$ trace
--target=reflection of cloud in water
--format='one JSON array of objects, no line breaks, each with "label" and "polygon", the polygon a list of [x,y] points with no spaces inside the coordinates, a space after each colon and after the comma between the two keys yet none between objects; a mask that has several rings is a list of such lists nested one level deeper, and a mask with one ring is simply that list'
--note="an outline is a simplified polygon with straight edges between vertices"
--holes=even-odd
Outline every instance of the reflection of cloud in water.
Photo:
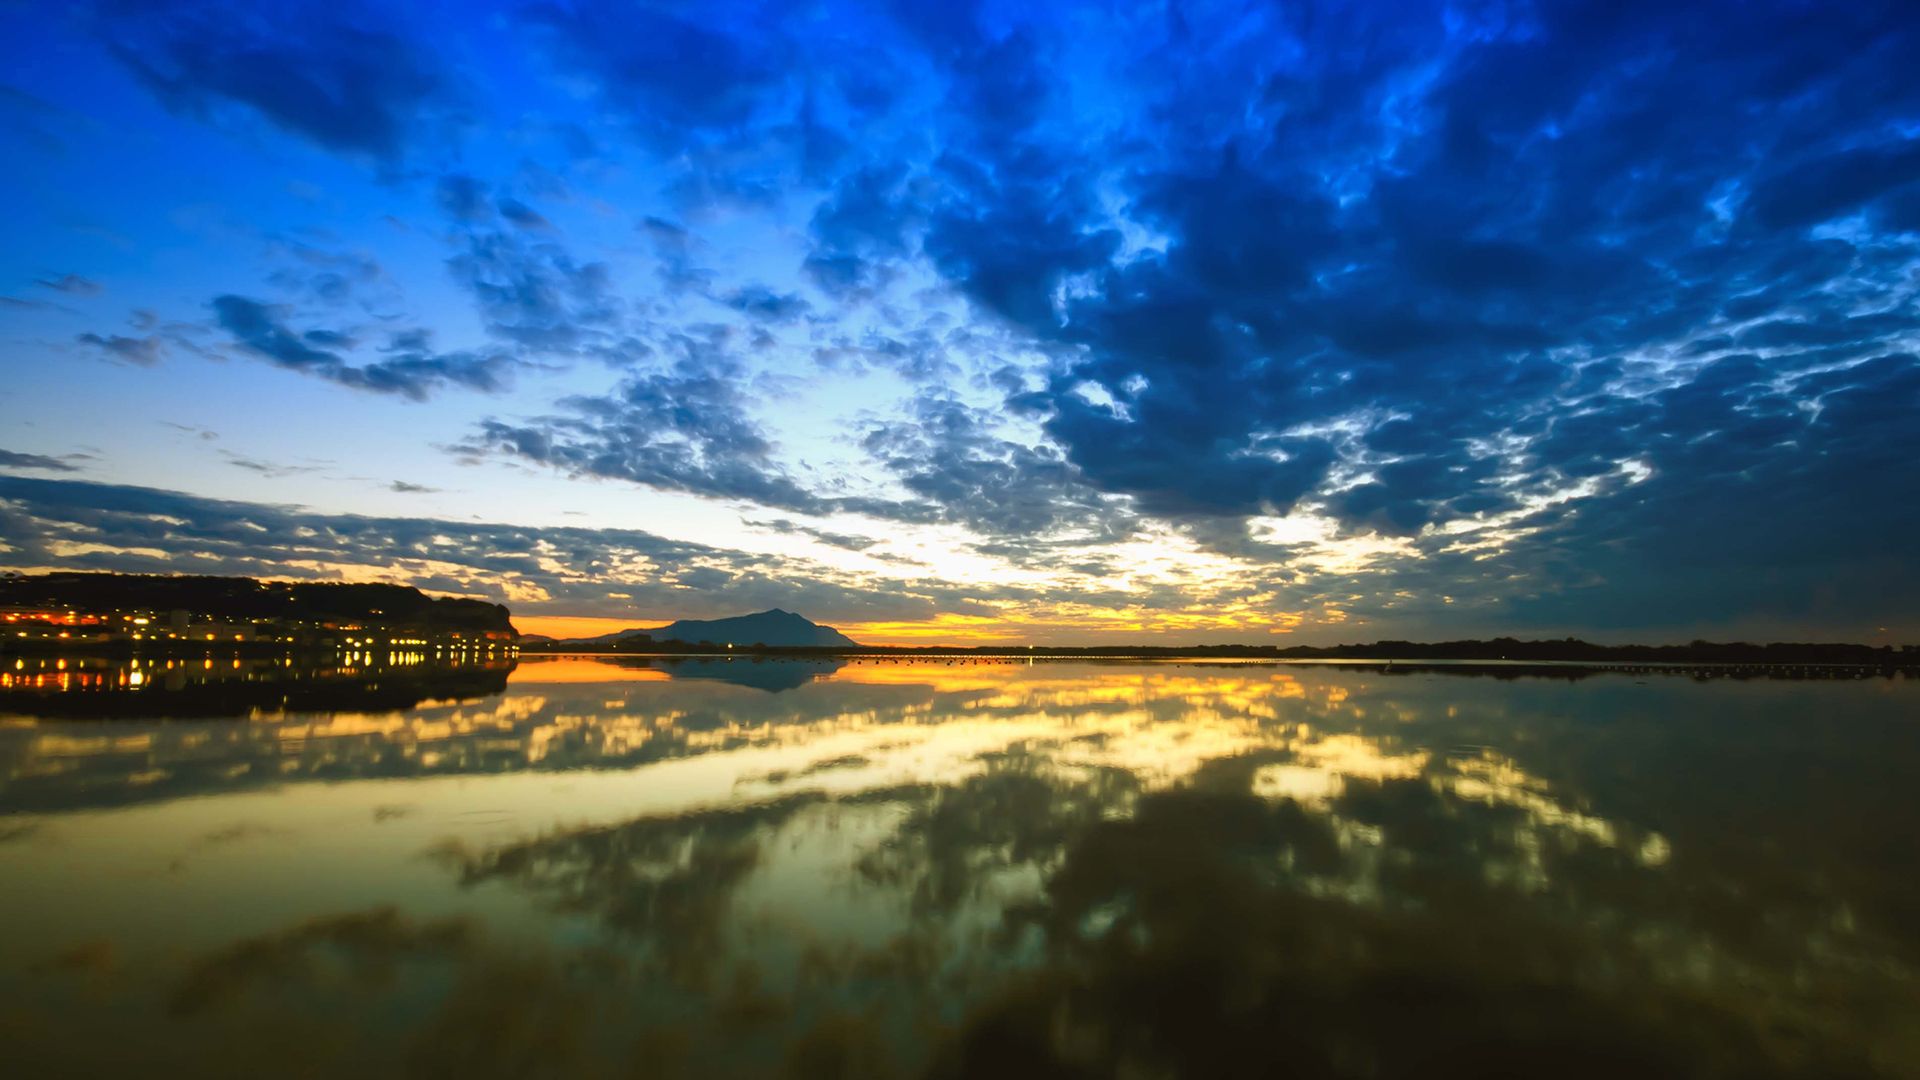
[{"label": "reflection of cloud in water", "polygon": [[[532,683],[497,700],[387,716],[253,723],[229,742],[198,724],[86,735],[145,741],[6,761],[81,763],[37,778],[75,790],[88,762],[121,763],[90,782],[254,754],[292,779],[395,778],[393,783],[327,786],[335,827],[407,837],[408,907],[289,916],[172,969],[116,962],[123,1011],[170,1001],[192,1024],[139,1030],[173,1062],[194,1061],[188,1030],[230,1038],[215,1052],[272,1072],[271,1036],[331,1068],[362,1059],[415,1069],[711,1076],[838,1074],[1223,1076],[1913,1075],[1920,1056],[1908,1018],[1920,1010],[1920,885],[1911,880],[1920,810],[1895,795],[1920,784],[1920,739],[1903,699],[1849,685],[1741,686],[1498,683],[1346,671],[1007,666],[929,671],[850,665],[841,676],[775,694],[709,680]],[[451,804],[417,778],[465,776]],[[487,773],[540,773],[541,788],[496,783]],[[65,974],[49,968],[48,1014],[61,1007]],[[49,731],[0,732],[14,753]],[[225,844],[233,860],[275,845]],[[513,806],[483,822],[463,812]]]}]

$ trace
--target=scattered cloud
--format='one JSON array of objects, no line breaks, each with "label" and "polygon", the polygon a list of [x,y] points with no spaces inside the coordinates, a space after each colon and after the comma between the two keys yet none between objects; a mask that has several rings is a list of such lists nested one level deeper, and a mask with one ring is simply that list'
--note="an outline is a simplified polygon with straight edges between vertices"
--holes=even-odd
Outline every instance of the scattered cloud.
[{"label": "scattered cloud", "polygon": [[76,274],[68,273],[55,277],[36,279],[35,284],[43,288],[70,295],[90,297],[100,295],[105,288],[97,282]]},{"label": "scattered cloud", "polygon": [[321,327],[296,332],[287,322],[284,308],[236,295],[223,295],[212,301],[218,326],[227,332],[241,351],[287,369],[312,375],[352,388],[422,400],[448,384],[483,391],[501,390],[513,365],[504,354],[481,352],[434,352],[425,347],[427,336],[416,332],[392,335],[381,359],[355,366],[341,352],[355,343],[349,333]]},{"label": "scattered cloud", "polygon": [[220,123],[236,108],[328,150],[392,162],[404,156],[423,125],[423,118],[452,88],[431,50],[381,18],[382,9],[351,3],[297,6],[263,20],[246,5],[216,3],[184,8],[163,8],[105,0],[93,12],[102,41],[117,60],[171,111]]},{"label": "scattered cloud", "polygon": [[[73,325],[52,338],[131,365],[207,347],[342,386],[420,401],[459,389],[494,394],[455,451],[713,500],[855,558],[895,557],[894,536],[928,547],[916,609],[1005,613],[1047,579],[1062,622],[1106,604],[1131,612],[1180,611],[1201,600],[1278,622],[1333,610],[1373,625],[1566,629],[1677,626],[1914,627],[1920,581],[1903,541],[1920,531],[1914,266],[1920,255],[1920,85],[1906,75],[1920,32],[1900,5],[1619,5],[1187,6],[1148,15],[1126,8],[715,5],[657,10],[593,1],[505,8],[453,43],[391,11],[341,3],[264,21],[236,4],[173,10],[103,2],[87,23],[141,89],[174,113],[243,137],[265,127],[374,172],[335,224],[389,215],[408,230],[393,250],[363,251],[303,219],[275,229],[263,278],[193,286],[212,305],[184,323],[149,314],[129,334]],[[48,273],[27,296],[0,300],[37,320],[78,316],[33,297],[96,295],[89,278]],[[6,114],[51,132],[56,114],[37,89],[0,95]],[[742,567],[690,565],[672,587],[738,580]],[[490,48],[525,62],[476,66]],[[443,154],[451,130],[476,152]]]},{"label": "scattered cloud", "polygon": [[12,451],[0,449],[0,468],[58,472],[78,472],[78,467],[66,459],[47,455]]}]

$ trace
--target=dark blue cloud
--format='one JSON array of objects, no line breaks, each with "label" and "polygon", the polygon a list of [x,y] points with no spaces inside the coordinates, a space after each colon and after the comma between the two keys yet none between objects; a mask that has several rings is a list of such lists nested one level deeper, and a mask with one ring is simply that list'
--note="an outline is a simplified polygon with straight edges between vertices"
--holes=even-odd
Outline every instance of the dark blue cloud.
[{"label": "dark blue cloud", "polygon": [[1001,553],[1024,559],[1063,533],[1077,546],[1121,539],[1132,533],[1132,515],[1103,496],[1053,447],[1027,445],[999,434],[996,413],[969,406],[946,391],[935,389],[917,395],[910,415],[902,421],[878,426],[865,434],[862,447],[928,506],[872,507],[868,512],[910,519],[933,519],[964,525],[992,538],[1017,538],[1037,543],[1007,547]]},{"label": "dark blue cloud", "polygon": [[529,230],[544,231],[553,229],[552,223],[536,210],[514,198],[504,197],[498,202],[497,207],[502,217],[517,227]]},{"label": "dark blue cloud", "polygon": [[[1768,376],[1863,355],[1916,329],[1911,307],[1897,300],[1909,241],[1886,253],[1805,229],[1904,190],[1920,157],[1894,125],[1920,101],[1914,80],[1897,75],[1915,26],[1893,6],[1863,6],[1829,22],[1794,7],[1744,8],[1736,30],[1712,12],[1616,5],[1548,5],[1448,31],[1439,9],[1408,4],[1387,12],[1321,11],[1348,48],[1315,50],[1327,27],[1252,17],[1236,29],[1268,40],[1266,77],[1236,65],[1252,57],[1221,54],[1203,82],[1141,85],[1155,106],[1132,136],[1067,155],[1046,132],[1009,145],[969,141],[970,161],[925,242],[932,263],[980,308],[1076,353],[1050,392],[1048,430],[1092,482],[1175,518],[1316,502],[1358,527],[1403,532],[1507,503],[1509,494],[1593,470],[1592,444],[1571,460],[1551,460],[1544,440],[1525,463],[1501,459],[1486,443],[1538,439],[1559,418],[1581,422],[1568,397],[1609,353],[1674,349],[1713,331],[1730,332],[1725,349],[1824,350],[1816,355],[1768,354]],[[1319,493],[1328,455],[1293,456],[1284,472],[1254,449],[1262,439],[1337,420],[1365,425],[1392,418],[1349,465],[1374,479],[1336,494]],[[1114,257],[1111,208],[1087,198],[1088,184],[1123,162],[1123,214],[1165,239],[1131,260]],[[1178,71],[1208,46],[1173,30],[1142,52]],[[1074,389],[1091,380],[1125,404],[1121,412],[1087,404]],[[1433,51],[1406,47],[1413,31],[1448,57],[1433,73]],[[1616,440],[1610,467],[1647,449]],[[1186,144],[1191,153],[1163,157],[1137,147]],[[1676,364],[1662,378],[1686,382],[1692,373]]]},{"label": "dark blue cloud", "polygon": [[143,366],[151,366],[158,363],[162,357],[163,349],[159,336],[132,337],[118,334],[103,335],[89,332],[76,336],[77,343],[97,348],[113,359]]},{"label": "dark blue cloud", "polygon": [[102,286],[97,282],[77,274],[69,273],[57,276],[37,279],[35,284],[50,290],[77,296],[95,296],[104,291]]},{"label": "dark blue cloud", "polygon": [[[445,262],[454,280],[471,294],[490,334],[525,354],[594,354],[613,361],[620,359],[615,331],[623,305],[613,290],[609,267],[603,262],[578,260],[562,242],[550,221],[510,195],[493,198],[488,185],[465,174],[449,174],[439,179],[434,193],[440,210],[456,228],[453,239],[458,251]],[[501,218],[512,227],[499,228]]]},{"label": "dark blue cloud", "polygon": [[440,178],[435,189],[436,200],[441,210],[452,220],[468,223],[483,223],[492,219],[493,210],[489,203],[487,185],[471,176],[460,174],[450,174]]},{"label": "dark blue cloud", "polygon": [[[436,158],[430,174],[397,181],[416,204],[437,207],[445,269],[477,310],[486,348],[441,353],[421,327],[367,300],[384,267],[282,246],[296,267],[270,280],[302,306],[275,306],[242,287],[214,302],[218,328],[245,354],[347,385],[420,396],[449,383],[493,389],[516,367],[597,359],[615,366],[605,391],[501,412],[467,446],[600,477],[812,514],[846,512],[962,526],[999,555],[1036,560],[1163,526],[1257,564],[1297,602],[1354,596],[1352,580],[1316,586],[1288,568],[1294,549],[1258,540],[1264,516],[1310,513],[1401,553],[1378,581],[1405,595],[1470,595],[1536,624],[1644,618],[1664,595],[1689,619],[1789,613],[1835,620],[1920,604],[1903,539],[1920,527],[1920,470],[1913,470],[1913,267],[1920,256],[1919,19],[1900,1],[1660,4],[1631,0],[1129,5],[742,3],[660,6],[558,0],[512,8],[459,47],[499,61],[458,94],[509,101],[512,134]],[[98,22],[115,55],[175,110],[214,117],[234,105],[347,157],[419,162],[450,99],[452,45],[363,8],[302,5],[286,20],[218,6],[119,10]],[[770,436],[768,386],[878,371],[910,385],[838,436],[865,454],[884,500],[810,473]],[[517,79],[574,111],[541,123],[572,138],[527,135]],[[80,342],[137,363],[178,339],[95,332]],[[583,206],[638,227],[609,240],[575,223]]]},{"label": "dark blue cloud", "polygon": [[429,45],[411,40],[381,18],[382,12],[352,3],[156,5],[108,0],[94,13],[99,32],[113,54],[171,110],[211,118],[222,105],[243,105],[276,126],[331,150],[390,160],[404,155],[427,107],[449,88]]},{"label": "dark blue cloud", "polygon": [[483,391],[499,390],[515,365],[513,359],[500,353],[432,352],[425,348],[426,336],[416,333],[396,337],[381,359],[356,366],[337,350],[354,345],[351,335],[323,327],[297,332],[286,324],[284,311],[259,301],[235,295],[223,295],[211,301],[217,323],[241,350],[282,367],[323,378],[352,388],[422,400],[444,385],[456,385]]},{"label": "dark blue cloud", "polygon": [[[1004,409],[1040,423],[1044,445],[998,443],[972,407],[933,396],[867,438],[866,449],[937,516],[1003,537],[1140,514],[1182,525],[1211,544],[1244,545],[1233,520],[1304,509],[1333,517],[1349,531],[1415,538],[1451,573],[1441,527],[1503,515],[1514,525],[1512,563],[1550,580],[1552,564],[1514,553],[1522,546],[1580,561],[1584,544],[1655,563],[1738,528],[1756,564],[1794,549],[1793,529],[1763,527],[1718,493],[1763,477],[1829,509],[1821,533],[1835,551],[1869,555],[1856,529],[1911,528],[1915,480],[1885,475],[1868,449],[1900,434],[1853,440],[1809,379],[1892,350],[1920,329],[1905,290],[1915,243],[1897,224],[1920,209],[1920,151],[1910,135],[1920,84],[1902,74],[1917,28],[1897,4],[1861,4],[1833,14],[1796,5],[1490,4],[1413,3],[1381,7],[1309,4],[1272,12],[1193,4],[1159,18],[1079,10],[1071,17],[911,5],[890,12],[918,98],[938,103],[914,154],[852,154],[812,212],[801,273],[828,298],[870,301],[916,270],[930,271],[1019,346],[1051,360],[1043,388],[1010,387]],[[748,32],[718,19],[663,24],[656,41],[685,43],[698,73],[613,45],[609,11],[594,6],[546,19],[634,116],[704,147],[759,130],[801,80],[833,78],[846,53],[792,48],[806,34],[774,12]],[[1685,535],[1639,511],[1650,504],[1716,508]],[[768,316],[779,294],[741,289],[726,300],[745,315]],[[762,182],[761,161],[735,175],[705,175],[717,188]],[[1820,492],[1800,490],[1811,456],[1826,464]]]},{"label": "dark blue cloud", "polygon": [[706,26],[681,13],[599,0],[575,0],[569,3],[535,4],[526,9],[527,22],[548,32],[559,62],[569,70],[587,70],[598,77],[607,105],[628,115],[635,124],[663,136],[736,130],[755,118],[770,89],[786,83],[792,58],[781,55],[783,42],[767,12],[756,5],[721,5],[706,13],[714,24]]},{"label": "dark blue cloud", "polygon": [[472,453],[504,453],[572,473],[625,480],[652,487],[746,501],[805,513],[828,513],[832,503],[787,477],[773,456],[774,445],[750,415],[742,363],[732,354],[730,333],[711,327],[704,335],[680,334],[662,344],[671,361],[665,367],[629,375],[610,395],[569,399],[563,414],[518,421],[487,420],[466,450]]},{"label": "dark blue cloud", "polygon": [[763,285],[754,285],[735,290],[723,300],[732,309],[755,319],[773,322],[790,322],[806,314],[811,306],[805,298],[793,293],[779,293]]},{"label": "dark blue cloud", "polygon": [[0,449],[0,468],[61,472],[77,472],[78,467],[63,459],[45,455],[12,451]]}]

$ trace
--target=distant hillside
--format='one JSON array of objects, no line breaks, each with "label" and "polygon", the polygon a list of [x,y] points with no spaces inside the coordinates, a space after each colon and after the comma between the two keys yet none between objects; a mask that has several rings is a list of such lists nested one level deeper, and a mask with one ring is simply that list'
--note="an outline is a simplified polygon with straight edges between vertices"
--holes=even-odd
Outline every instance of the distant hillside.
[{"label": "distant hillside", "polygon": [[513,634],[507,607],[478,600],[431,597],[412,587],[399,585],[269,581],[240,577],[186,576],[63,572],[0,578],[0,607],[19,609],[57,609],[104,615],[118,612],[185,613],[194,620],[276,620],[315,624],[334,623],[381,627],[407,627],[429,631]]},{"label": "distant hillside", "polygon": [[656,640],[695,643],[706,641],[743,646],[762,645],[777,647],[854,647],[858,644],[831,627],[814,623],[800,615],[779,609],[736,617],[711,620],[680,620],[648,633]]},{"label": "distant hillside", "polygon": [[698,645],[787,648],[858,648],[859,644],[833,628],[815,623],[797,614],[779,608],[747,615],[710,620],[682,620],[654,629],[631,629],[592,637],[550,642],[550,648],[607,648],[624,651],[649,651],[671,642]]}]

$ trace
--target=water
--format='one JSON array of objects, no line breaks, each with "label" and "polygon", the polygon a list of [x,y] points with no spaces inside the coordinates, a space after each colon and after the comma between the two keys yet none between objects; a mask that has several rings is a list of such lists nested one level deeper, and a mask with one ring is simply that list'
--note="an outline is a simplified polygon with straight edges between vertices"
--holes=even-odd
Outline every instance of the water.
[{"label": "water", "polygon": [[483,669],[310,669],[259,661],[150,665],[24,662],[0,691],[0,1054],[9,1075],[377,1076],[1920,1076],[1920,683],[1910,678],[1698,679],[1679,673],[1469,673],[1315,665],[553,660]]}]

